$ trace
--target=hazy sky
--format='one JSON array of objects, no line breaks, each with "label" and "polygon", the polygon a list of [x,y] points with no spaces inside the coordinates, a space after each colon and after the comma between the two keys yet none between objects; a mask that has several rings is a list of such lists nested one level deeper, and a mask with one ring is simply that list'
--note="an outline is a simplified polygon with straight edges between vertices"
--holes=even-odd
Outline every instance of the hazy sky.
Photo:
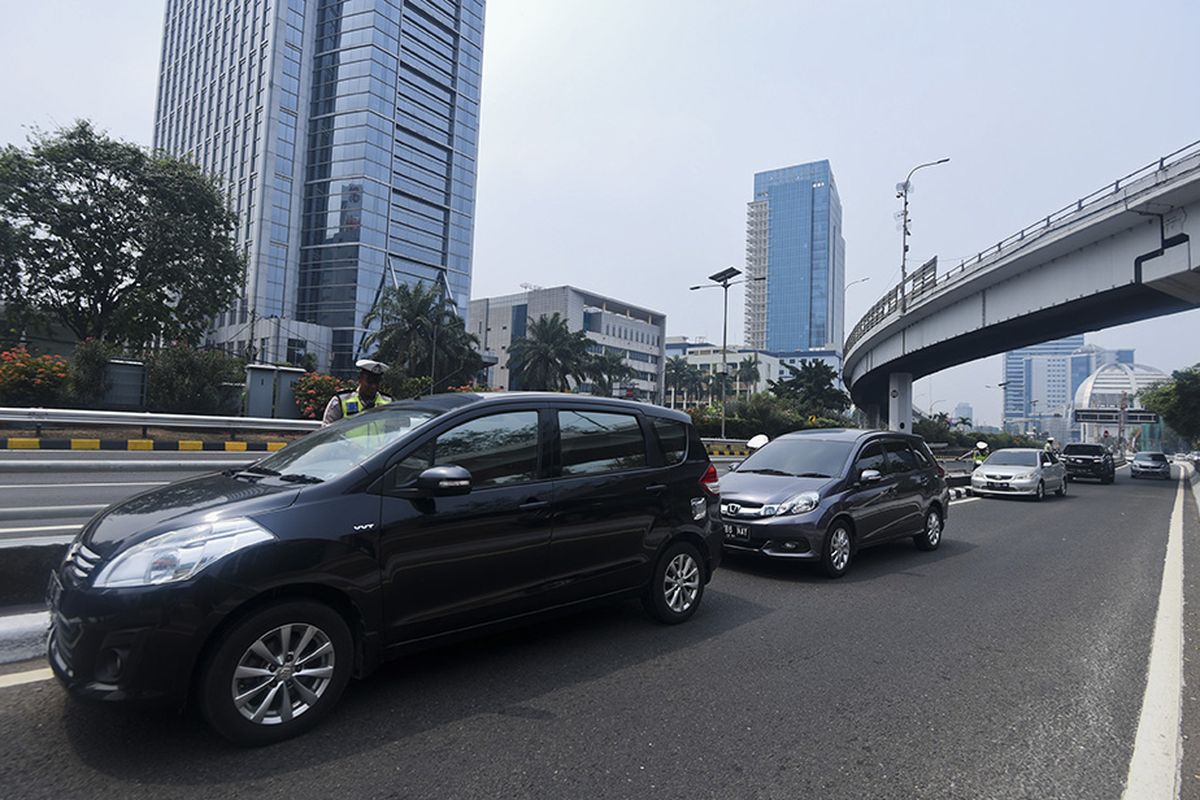
[{"label": "hazy sky", "polygon": [[[706,0],[488,0],[473,296],[518,292],[520,283],[576,285],[664,311],[671,335],[720,337],[720,292],[688,293],[687,286],[728,265],[743,266],[745,214],[754,172],[827,157],[833,166],[844,208],[847,280],[871,278],[847,290],[847,330],[899,276],[896,185],[916,163],[950,156],[951,163],[919,173],[912,199],[912,264],[937,254],[944,268],[1106,183],[1200,137],[1195,58],[1177,33],[1200,26],[1200,3],[1189,1],[1134,4],[1119,2],[887,3],[718,2]],[[150,143],[164,5],[158,0],[0,0],[0,142],[21,141],[29,124],[47,127],[87,116],[118,137]],[[1168,370],[1200,362],[1200,310],[1090,334],[1089,341],[1109,347],[1136,347],[1137,361]],[[973,403],[979,421],[999,422],[999,404],[999,356],[940,373],[917,384],[916,404],[950,411],[959,400]],[[730,292],[730,341],[741,340],[741,293]]]}]

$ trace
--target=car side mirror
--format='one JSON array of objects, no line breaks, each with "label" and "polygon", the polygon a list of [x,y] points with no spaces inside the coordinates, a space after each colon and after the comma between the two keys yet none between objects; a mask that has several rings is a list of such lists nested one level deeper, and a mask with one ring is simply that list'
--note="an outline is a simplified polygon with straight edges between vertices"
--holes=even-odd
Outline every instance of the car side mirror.
[{"label": "car side mirror", "polygon": [[459,496],[469,494],[472,488],[472,477],[469,471],[459,466],[453,465],[430,467],[419,474],[416,480],[415,487],[422,496],[431,497],[440,497]]},{"label": "car side mirror", "polygon": [[878,482],[882,479],[882,475],[878,470],[870,469],[865,469],[861,471],[859,478],[859,482],[863,484],[868,484]]}]

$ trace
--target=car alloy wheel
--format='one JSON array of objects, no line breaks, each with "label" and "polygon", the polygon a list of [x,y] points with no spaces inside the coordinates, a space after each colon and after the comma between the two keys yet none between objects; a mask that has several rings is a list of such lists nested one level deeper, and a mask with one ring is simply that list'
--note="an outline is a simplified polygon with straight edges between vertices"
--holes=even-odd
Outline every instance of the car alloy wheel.
[{"label": "car alloy wheel", "polygon": [[1045,496],[1045,491],[1044,482],[1039,481],[1038,485],[1037,485],[1034,499],[1038,502],[1042,501]]},{"label": "car alloy wheel", "polygon": [[852,556],[852,540],[850,532],[845,523],[837,522],[830,530],[826,540],[822,561],[822,565],[826,574],[830,577],[837,578],[843,576],[848,569]]},{"label": "car alloy wheel", "polygon": [[656,563],[652,578],[643,595],[642,601],[645,609],[655,620],[667,624],[676,624],[686,621],[695,613],[702,600],[705,582],[705,569],[699,550],[689,542],[678,540],[667,546]]},{"label": "car alloy wheel", "polygon": [[286,600],[259,608],[234,622],[221,636],[201,668],[197,684],[199,706],[205,718],[218,733],[238,745],[257,746],[271,744],[299,734],[319,723],[335,706],[349,680],[353,667],[354,639],[344,618],[330,606],[307,600]]},{"label": "car alloy wheel", "polygon": [[919,534],[913,537],[914,542],[919,549],[929,551],[936,549],[940,545],[944,523],[938,508],[932,507],[926,512],[924,530]]},{"label": "car alloy wheel", "polygon": [[240,714],[252,723],[264,725],[275,725],[288,722],[310,710],[327,690],[334,673],[336,656],[328,635],[318,627],[302,623],[291,623],[272,630],[257,639],[243,654],[235,670],[231,688],[233,702]]},{"label": "car alloy wheel", "polygon": [[1067,486],[1069,482],[1064,478],[1061,483],[1060,488],[1055,492],[1056,496],[1061,497],[1066,497],[1068,490]]}]

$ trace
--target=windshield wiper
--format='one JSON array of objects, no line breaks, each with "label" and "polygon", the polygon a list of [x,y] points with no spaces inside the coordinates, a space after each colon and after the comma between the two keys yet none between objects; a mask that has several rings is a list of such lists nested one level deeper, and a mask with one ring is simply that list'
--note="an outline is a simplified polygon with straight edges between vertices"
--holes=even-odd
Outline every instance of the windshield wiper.
[{"label": "windshield wiper", "polygon": [[280,472],[276,470],[262,466],[256,465],[251,466],[242,471],[245,472],[270,476],[276,476],[280,475]]},{"label": "windshield wiper", "polygon": [[286,473],[278,476],[281,481],[299,483],[314,484],[324,482],[324,479],[317,477],[300,473]]},{"label": "windshield wiper", "polygon": [[762,468],[758,469],[738,469],[737,472],[773,475],[792,477],[796,477],[791,473],[771,468]]},{"label": "windshield wiper", "polygon": [[799,473],[793,476],[796,477],[826,478],[832,477],[830,475],[818,472],[805,472],[803,473]]}]

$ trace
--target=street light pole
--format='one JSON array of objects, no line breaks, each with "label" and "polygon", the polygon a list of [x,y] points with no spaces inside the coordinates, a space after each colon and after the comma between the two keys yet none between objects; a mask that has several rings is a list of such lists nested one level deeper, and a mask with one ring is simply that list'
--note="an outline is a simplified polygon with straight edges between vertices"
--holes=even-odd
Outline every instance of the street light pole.
[{"label": "street light pole", "polygon": [[941,164],[948,162],[950,158],[943,158],[938,160],[917,165],[908,174],[904,182],[897,186],[897,197],[903,199],[902,223],[902,254],[900,292],[900,309],[903,314],[906,309],[906,288],[907,276],[906,265],[908,248],[907,241],[909,234],[909,220],[908,213],[909,201],[908,197],[911,186],[911,180],[914,173],[923,168]]},{"label": "street light pole", "polygon": [[[721,379],[721,439],[726,437],[726,383],[728,376],[727,345],[728,297],[728,290],[731,286],[746,282],[745,280],[739,281],[733,280],[743,272],[735,267],[730,267],[708,277],[715,283],[691,286],[688,290],[698,290],[708,288],[721,288],[723,292],[722,364]],[[749,280],[764,280],[760,276]]]}]

